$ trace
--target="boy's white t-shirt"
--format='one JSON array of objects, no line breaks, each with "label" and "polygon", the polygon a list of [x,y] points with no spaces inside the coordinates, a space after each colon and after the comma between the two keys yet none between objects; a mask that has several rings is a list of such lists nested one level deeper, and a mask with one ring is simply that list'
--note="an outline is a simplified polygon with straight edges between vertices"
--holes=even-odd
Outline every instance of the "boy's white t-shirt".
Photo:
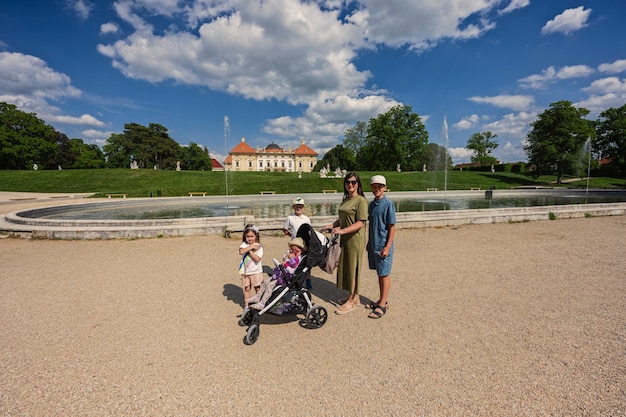
[{"label": "boy's white t-shirt", "polygon": [[290,214],[287,218],[283,227],[284,229],[289,231],[292,239],[296,237],[297,231],[302,224],[311,224],[309,217],[305,215],[297,216],[294,214]]},{"label": "boy's white t-shirt", "polygon": [[[263,273],[263,269],[262,260],[258,262],[254,262],[247,252],[242,258],[242,261],[240,262],[239,273],[245,275],[250,275],[254,274]],[[263,257],[263,248],[262,246],[254,252],[261,258]],[[251,245],[243,241],[239,248],[247,248]]]}]

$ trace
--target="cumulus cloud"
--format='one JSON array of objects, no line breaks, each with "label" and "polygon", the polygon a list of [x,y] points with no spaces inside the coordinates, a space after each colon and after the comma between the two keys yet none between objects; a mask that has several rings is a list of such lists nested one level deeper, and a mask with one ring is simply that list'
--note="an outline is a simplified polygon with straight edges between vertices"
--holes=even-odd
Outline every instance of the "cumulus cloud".
[{"label": "cumulus cloud", "polygon": [[0,52],[0,101],[8,102],[16,105],[23,111],[36,113],[41,118],[50,123],[55,122],[77,125],[104,126],[103,122],[92,116],[86,114],[78,117],[58,114],[60,110],[49,102],[70,98],[78,98],[82,96],[82,91],[72,86],[70,77],[65,74],[55,71],[48,66],[46,62],[36,57],[19,53]]},{"label": "cumulus cloud", "polygon": [[469,100],[475,103],[488,104],[502,108],[507,108],[518,111],[523,110],[528,110],[534,104],[534,99],[532,96],[524,95],[498,95],[500,96],[486,97],[470,97]]},{"label": "cumulus cloud", "polygon": [[85,0],[67,0],[67,5],[80,19],[84,20],[88,19],[92,9],[93,9],[93,5],[89,1]]},{"label": "cumulus cloud", "polygon": [[587,26],[587,22],[592,11],[592,9],[585,9],[583,5],[579,7],[565,10],[560,14],[556,16],[551,20],[547,22],[541,30],[542,35],[546,35],[554,33],[562,33],[566,35],[583,28]]},{"label": "cumulus cloud", "polygon": [[604,63],[598,66],[598,71],[605,73],[615,74],[623,72],[626,72],[626,58],[621,60],[617,60],[612,63]]},{"label": "cumulus cloud", "polygon": [[[477,38],[496,25],[487,17],[500,3],[481,0],[449,0],[445,2],[418,1],[409,2],[361,0],[358,8],[339,0],[308,2],[289,0],[278,2],[253,2],[242,0],[228,0],[212,2],[202,0],[189,2],[180,8],[176,0],[124,0],[113,3],[117,16],[135,31],[128,36],[110,43],[97,45],[98,52],[112,60],[112,65],[129,78],[143,80],[153,83],[171,82],[201,87],[254,100],[278,100],[305,108],[300,116],[268,120],[264,128],[265,132],[283,136],[307,137],[313,129],[323,130],[317,135],[342,133],[357,120],[366,120],[398,103],[384,90],[373,91],[369,85],[372,74],[357,67],[354,62],[359,51],[374,48],[381,44],[392,47],[403,46],[418,52],[432,47],[443,40],[459,40]],[[507,7],[511,10],[526,6],[525,0],[514,0]],[[166,21],[173,16],[186,22],[186,27],[179,27]],[[113,33],[113,28],[103,25],[101,32]]]},{"label": "cumulus cloud", "polygon": [[588,109],[591,117],[597,117],[599,113],[611,107],[615,108],[623,106],[626,101],[626,79],[621,79],[617,77],[608,77],[593,81],[589,86],[581,89],[590,95],[586,98],[574,104],[577,107],[582,107]]},{"label": "cumulus cloud", "polygon": [[506,14],[522,8],[526,7],[530,4],[530,0],[511,0],[511,2],[503,9],[498,12],[500,14]]},{"label": "cumulus cloud", "polygon": [[108,23],[102,24],[100,27],[100,34],[104,35],[107,34],[114,34],[118,32],[119,30],[119,26],[115,23],[110,22]]},{"label": "cumulus cloud", "polygon": [[454,124],[453,125],[453,129],[456,130],[465,130],[469,129],[473,127],[480,121],[480,117],[476,114],[472,114],[472,115],[466,117],[462,119],[458,122]]},{"label": "cumulus cloud", "polygon": [[567,66],[563,67],[557,71],[555,67],[551,66],[544,70],[539,74],[534,74],[519,80],[518,81],[523,88],[538,89],[544,88],[547,84],[555,81],[576,78],[581,78],[586,77],[594,73],[594,69],[586,65],[577,65],[573,66]]}]

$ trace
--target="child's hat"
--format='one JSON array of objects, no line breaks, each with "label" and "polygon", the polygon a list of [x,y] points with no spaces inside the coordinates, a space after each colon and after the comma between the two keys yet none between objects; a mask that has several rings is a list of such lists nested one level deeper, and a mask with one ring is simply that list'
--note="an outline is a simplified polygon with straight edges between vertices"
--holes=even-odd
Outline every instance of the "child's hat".
[{"label": "child's hat", "polygon": [[299,237],[297,237],[289,241],[288,246],[296,246],[300,248],[304,251],[308,250],[307,249],[307,247],[303,239]]},{"label": "child's hat", "polygon": [[304,205],[305,203],[303,198],[298,197],[293,200],[292,205]]},{"label": "child's hat", "polygon": [[370,184],[379,184],[386,185],[386,179],[384,176],[380,175],[373,175],[375,176],[371,177]]}]

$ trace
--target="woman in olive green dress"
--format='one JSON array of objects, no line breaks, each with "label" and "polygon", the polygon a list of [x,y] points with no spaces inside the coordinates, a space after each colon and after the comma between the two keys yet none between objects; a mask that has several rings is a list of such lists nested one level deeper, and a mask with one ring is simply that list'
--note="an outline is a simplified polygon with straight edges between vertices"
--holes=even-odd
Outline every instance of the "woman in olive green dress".
[{"label": "woman in olive green dress", "polygon": [[349,172],[344,179],[344,198],[338,209],[338,219],[325,228],[332,229],[333,234],[340,235],[340,245],[342,249],[337,270],[337,288],[349,291],[348,299],[342,300],[341,304],[335,312],[339,314],[346,314],[354,310],[360,305],[359,296],[359,278],[363,264],[362,260],[366,241],[365,224],[368,217],[368,203],[364,195],[360,178],[355,172]]}]

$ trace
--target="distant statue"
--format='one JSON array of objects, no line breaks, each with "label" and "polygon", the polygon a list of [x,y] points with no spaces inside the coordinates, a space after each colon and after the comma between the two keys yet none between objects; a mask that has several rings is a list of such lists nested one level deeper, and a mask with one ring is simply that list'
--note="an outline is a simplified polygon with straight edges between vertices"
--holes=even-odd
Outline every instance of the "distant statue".
[{"label": "distant statue", "polygon": [[157,165],[156,164],[153,166],[153,170],[157,170]]},{"label": "distant statue", "polygon": [[176,171],[181,171],[180,161],[177,161],[176,167]]},{"label": "distant statue", "polygon": [[347,174],[347,170],[344,169],[340,172],[342,172],[342,178],[345,178]]},{"label": "distant statue", "polygon": [[340,167],[336,168],[335,173],[335,177],[340,177],[342,176],[342,172],[340,168],[338,168]]},{"label": "distant statue", "polygon": [[328,173],[328,170],[324,167],[322,167],[319,172],[320,178],[326,178]]},{"label": "distant statue", "polygon": [[58,165],[58,170],[61,171],[62,169],[61,165]]},{"label": "distant statue", "polygon": [[302,170],[299,170],[298,173],[298,177],[299,179],[302,178]]},{"label": "distant statue", "polygon": [[401,164],[397,164],[397,172],[401,172]]},{"label": "distant statue", "polygon": [[38,169],[38,165],[37,164],[33,164],[33,170],[37,171]]},{"label": "distant statue", "polygon": [[423,172],[427,172],[427,168],[426,164],[423,164]]},{"label": "distant statue", "polygon": [[138,164],[136,160],[133,160],[130,165],[130,168],[133,169],[139,169]]},{"label": "distant statue", "polygon": [[494,173],[495,172],[494,165],[491,165],[491,172]]}]

